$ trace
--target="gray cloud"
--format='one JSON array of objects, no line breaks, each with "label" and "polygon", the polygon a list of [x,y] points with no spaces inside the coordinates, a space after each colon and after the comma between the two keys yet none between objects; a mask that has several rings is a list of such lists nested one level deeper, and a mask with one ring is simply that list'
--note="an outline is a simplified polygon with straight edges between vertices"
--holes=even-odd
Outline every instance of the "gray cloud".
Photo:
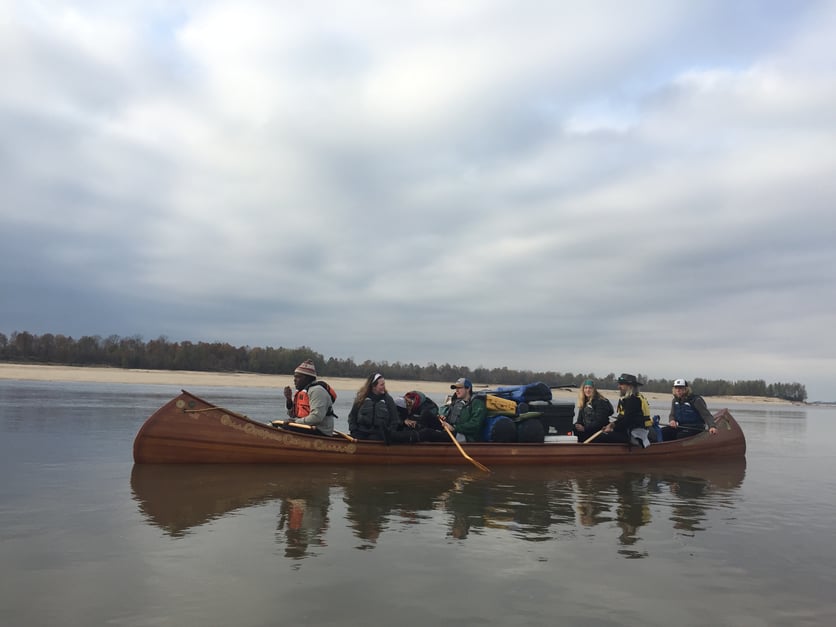
[{"label": "gray cloud", "polygon": [[649,2],[542,5],[499,2],[442,6],[308,3],[303,7],[274,2],[198,3],[147,7],[145,3],[12,3],[0,32],[5,89],[0,96],[0,185],[5,190],[0,216],[4,242],[0,251],[0,331],[157,337],[264,345],[308,345],[329,356],[591,372],[639,371],[654,376],[699,376],[805,382],[812,398],[833,398],[834,252],[836,57],[829,42],[836,20],[831,3],[808,2],[785,7]]}]

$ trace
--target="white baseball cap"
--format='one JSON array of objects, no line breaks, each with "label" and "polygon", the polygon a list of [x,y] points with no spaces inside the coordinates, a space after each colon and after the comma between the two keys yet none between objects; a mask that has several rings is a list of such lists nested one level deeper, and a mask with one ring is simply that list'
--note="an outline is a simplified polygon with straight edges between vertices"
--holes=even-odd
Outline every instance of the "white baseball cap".
[{"label": "white baseball cap", "polygon": [[676,387],[688,387],[688,384],[686,380],[681,378],[675,380],[673,386]]}]

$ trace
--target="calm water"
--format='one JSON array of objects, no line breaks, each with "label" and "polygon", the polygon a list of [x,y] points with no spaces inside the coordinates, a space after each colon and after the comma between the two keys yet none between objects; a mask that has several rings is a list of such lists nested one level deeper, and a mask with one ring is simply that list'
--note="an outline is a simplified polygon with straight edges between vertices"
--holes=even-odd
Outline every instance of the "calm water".
[{"label": "calm water", "polygon": [[[180,390],[173,386],[0,382],[0,557],[3,569],[0,597],[0,625],[116,626],[417,625],[828,625],[836,622],[836,557],[832,527],[836,514],[836,480],[833,473],[836,409],[737,405],[730,408],[747,433],[747,461],[701,468],[499,469],[489,476],[463,468],[233,467],[133,467],[132,439],[146,417]],[[275,390],[196,388],[191,391],[263,422],[274,418],[280,403]],[[346,430],[346,391],[338,425]]]}]

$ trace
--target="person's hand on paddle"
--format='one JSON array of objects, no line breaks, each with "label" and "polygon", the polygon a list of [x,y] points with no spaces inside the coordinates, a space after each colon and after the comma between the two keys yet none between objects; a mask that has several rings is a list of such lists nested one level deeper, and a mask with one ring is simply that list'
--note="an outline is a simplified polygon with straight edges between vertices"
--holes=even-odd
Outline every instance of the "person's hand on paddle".
[{"label": "person's hand on paddle", "polygon": [[709,434],[712,435],[716,435],[717,433],[717,428],[714,426],[713,426],[709,428]]},{"label": "person's hand on paddle", "polygon": [[677,428],[678,426],[678,422],[674,419],[670,419],[669,424],[669,426],[673,428]]},{"label": "person's hand on paddle", "polygon": [[579,423],[575,423],[575,430],[579,432],[584,432],[585,430],[585,428],[583,424]]}]

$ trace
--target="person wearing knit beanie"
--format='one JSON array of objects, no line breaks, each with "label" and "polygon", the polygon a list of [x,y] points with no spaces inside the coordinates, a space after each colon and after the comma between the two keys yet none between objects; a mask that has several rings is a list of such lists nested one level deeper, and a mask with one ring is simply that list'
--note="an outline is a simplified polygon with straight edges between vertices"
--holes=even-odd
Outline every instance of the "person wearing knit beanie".
[{"label": "person wearing knit beanie", "polygon": [[317,375],[314,362],[310,359],[306,359],[294,370],[294,374],[300,374],[312,377],[316,379]]},{"label": "person wearing knit beanie", "polygon": [[311,359],[306,359],[294,369],[294,379],[295,394],[289,385],[284,388],[284,393],[289,424],[298,423],[314,427],[321,433],[329,436],[333,434],[335,415],[333,411],[333,403],[336,398],[336,394],[328,384],[317,380],[316,366]]}]

